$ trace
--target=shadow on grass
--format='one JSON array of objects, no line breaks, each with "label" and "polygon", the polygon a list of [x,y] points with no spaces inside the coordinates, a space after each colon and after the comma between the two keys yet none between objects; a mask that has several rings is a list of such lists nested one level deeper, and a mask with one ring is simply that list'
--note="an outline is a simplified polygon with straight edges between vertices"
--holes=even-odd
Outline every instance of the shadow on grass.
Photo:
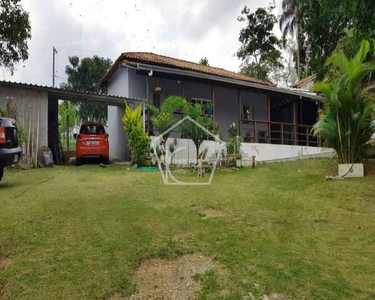
[{"label": "shadow on grass", "polygon": [[21,184],[20,184],[16,182],[13,182],[9,183],[11,182],[1,183],[0,181],[0,189],[12,188],[13,187],[23,185]]}]

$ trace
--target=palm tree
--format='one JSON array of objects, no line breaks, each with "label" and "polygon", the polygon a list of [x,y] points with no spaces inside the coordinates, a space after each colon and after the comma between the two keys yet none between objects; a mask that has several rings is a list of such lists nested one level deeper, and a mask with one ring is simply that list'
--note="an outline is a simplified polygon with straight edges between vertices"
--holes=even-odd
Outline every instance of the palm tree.
[{"label": "palm tree", "polygon": [[283,12],[280,18],[279,22],[280,30],[282,31],[283,39],[285,42],[287,35],[296,36],[297,44],[297,72],[298,80],[301,79],[300,53],[301,47],[301,36],[303,29],[303,25],[301,9],[300,0],[282,0],[282,6]]},{"label": "palm tree", "polygon": [[361,161],[362,155],[375,131],[375,125],[373,121],[375,110],[374,111],[375,88],[375,84],[368,84],[368,79],[375,70],[375,63],[371,62],[364,62],[369,53],[370,45],[369,41],[362,41],[360,48],[354,56],[348,57],[343,50],[336,51],[327,61],[327,65],[331,67],[333,76],[326,78],[326,82],[319,82],[314,85],[313,90],[321,92],[325,96],[322,110],[319,121],[313,127],[314,135],[323,138],[326,147],[335,149],[338,155],[339,163],[355,163]]}]

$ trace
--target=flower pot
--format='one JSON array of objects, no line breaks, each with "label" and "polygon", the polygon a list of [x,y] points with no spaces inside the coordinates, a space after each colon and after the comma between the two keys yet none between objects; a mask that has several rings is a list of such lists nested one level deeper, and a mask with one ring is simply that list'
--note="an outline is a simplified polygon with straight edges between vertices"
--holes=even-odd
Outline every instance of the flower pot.
[{"label": "flower pot", "polygon": [[152,162],[152,160],[151,156],[146,156],[145,160],[146,166],[151,166]]},{"label": "flower pot", "polygon": [[236,162],[236,166],[237,168],[241,168],[242,166],[242,160],[241,159],[237,159]]},{"label": "flower pot", "polygon": [[364,177],[364,167],[362,163],[357,163],[355,164],[339,164],[338,169],[339,176],[345,178],[353,178]]}]

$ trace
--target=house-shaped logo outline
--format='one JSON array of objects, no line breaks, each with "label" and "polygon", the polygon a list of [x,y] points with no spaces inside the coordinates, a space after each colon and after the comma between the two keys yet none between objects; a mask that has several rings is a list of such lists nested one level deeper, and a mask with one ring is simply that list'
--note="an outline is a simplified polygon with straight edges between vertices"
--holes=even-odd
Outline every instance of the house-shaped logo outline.
[{"label": "house-shaped logo outline", "polygon": [[[221,140],[217,135],[215,135],[206,128],[193,119],[189,116],[186,116],[180,120],[152,141],[152,146],[153,150],[158,166],[160,172],[165,185],[195,185],[199,186],[206,185],[210,185],[216,170],[218,162],[220,161],[220,157],[223,150],[226,144],[226,143]],[[218,152],[215,157],[215,161],[214,161],[212,170],[208,182],[182,182],[175,178],[171,172],[169,168],[169,164],[167,162],[165,165],[165,173],[162,167],[162,163],[157,153],[157,147],[165,135],[172,131],[186,121],[192,122],[193,124],[197,126],[204,131],[210,136],[215,140],[213,141],[220,143],[220,148]],[[168,179],[170,178],[173,180],[172,182]]]}]

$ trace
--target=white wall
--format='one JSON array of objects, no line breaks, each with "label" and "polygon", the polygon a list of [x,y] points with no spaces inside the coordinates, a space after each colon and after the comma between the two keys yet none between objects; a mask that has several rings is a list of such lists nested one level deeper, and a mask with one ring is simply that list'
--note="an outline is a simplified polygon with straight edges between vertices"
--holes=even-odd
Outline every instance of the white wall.
[{"label": "white wall", "polygon": [[328,156],[334,154],[334,150],[325,148],[315,147],[302,146],[280,145],[268,144],[246,143],[241,143],[241,151],[243,155],[243,165],[251,165],[252,161],[252,156],[255,156],[255,160],[258,162],[264,162],[276,160],[286,160],[296,158],[307,157],[315,155],[317,156],[324,155]]},{"label": "white wall", "polygon": [[[185,165],[187,164],[196,163],[196,159],[197,157],[196,152],[196,148],[192,140],[188,139],[177,139],[177,146],[174,148],[181,148],[181,150],[177,152],[173,157],[173,164]],[[204,141],[200,148],[200,152],[206,149],[208,150],[207,157],[208,161],[215,161],[215,157],[217,157],[217,154],[220,149],[220,143],[212,141]],[[166,150],[169,151],[169,145],[173,143],[174,139],[169,137],[166,144]],[[157,137],[151,137],[152,142]],[[151,141],[151,146],[153,145]]]},{"label": "white wall", "polygon": [[[329,157],[335,154],[334,150],[330,149],[315,147],[299,146],[279,145],[263,144],[241,143],[241,150],[243,157],[242,162],[243,166],[250,166],[252,163],[252,156],[255,156],[256,162],[266,162],[287,160],[315,156]],[[176,148],[184,148],[184,150],[177,152],[172,163],[185,165],[187,164],[196,163],[196,148],[193,142],[188,139],[177,139],[177,144]],[[220,149],[220,143],[212,141],[204,141],[200,148],[200,152],[207,148],[208,152],[207,159],[211,162],[215,161],[217,153]],[[169,145],[174,141],[170,137],[167,141],[166,149],[169,150]],[[156,137],[152,137],[152,141],[156,139]],[[225,145],[223,148],[226,149]]]},{"label": "white wall", "polygon": [[134,98],[147,99],[147,83],[146,85],[147,76],[144,76],[136,74],[136,70],[129,67],[128,72],[128,81],[129,87],[128,96]]},{"label": "white wall", "polygon": [[108,106],[108,123],[109,145],[109,155],[110,160],[129,160],[129,150],[127,144],[126,133],[123,126],[122,120],[124,113],[124,108],[115,106]]},{"label": "white wall", "polygon": [[128,68],[123,67],[119,67],[111,77],[108,83],[108,93],[111,95],[118,96],[129,97],[129,75]]},{"label": "white wall", "polygon": [[[124,108],[115,106],[108,106],[108,122],[109,144],[109,148],[110,160],[129,160],[129,151],[126,140],[126,133],[123,126],[122,120],[124,113]],[[129,96],[129,85],[128,68],[119,68],[112,76],[109,82],[108,87],[108,93],[112,95],[122,96],[127,97]]]}]

